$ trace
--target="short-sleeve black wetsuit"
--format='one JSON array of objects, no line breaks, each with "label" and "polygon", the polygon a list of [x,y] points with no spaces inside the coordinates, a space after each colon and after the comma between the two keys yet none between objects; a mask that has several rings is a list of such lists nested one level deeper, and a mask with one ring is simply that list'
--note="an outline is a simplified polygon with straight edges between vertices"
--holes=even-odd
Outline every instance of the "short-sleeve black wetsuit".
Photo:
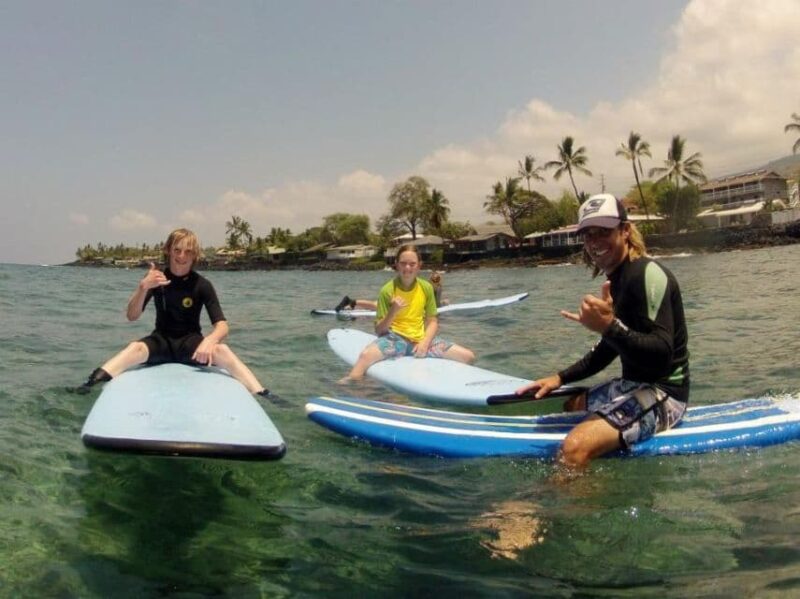
[{"label": "short-sleeve black wetsuit", "polygon": [[156,364],[170,362],[193,364],[192,356],[203,338],[199,319],[204,306],[212,324],[225,320],[213,285],[205,278],[194,271],[183,277],[177,277],[167,269],[164,274],[170,282],[168,285],[149,290],[144,301],[144,307],[152,298],[156,309],[156,319],[155,330],[141,341],[147,345],[149,351],[148,364]]},{"label": "short-sleeve black wetsuit", "polygon": [[603,335],[600,341],[583,358],[559,373],[564,384],[584,379],[601,371],[619,355],[622,365],[622,379],[652,384],[677,400],[687,403],[689,396],[689,357],[687,344],[688,338],[681,295],[678,283],[672,273],[654,260],[644,257],[631,261],[627,259],[609,276],[615,321]]}]

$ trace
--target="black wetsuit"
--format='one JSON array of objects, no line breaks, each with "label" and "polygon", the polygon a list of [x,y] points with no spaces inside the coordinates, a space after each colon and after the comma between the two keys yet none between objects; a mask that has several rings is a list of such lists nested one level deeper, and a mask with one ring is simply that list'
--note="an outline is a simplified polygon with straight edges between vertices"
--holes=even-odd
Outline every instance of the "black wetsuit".
[{"label": "black wetsuit", "polygon": [[687,403],[689,396],[689,368],[688,337],[679,285],[671,272],[650,258],[640,258],[633,261],[627,259],[609,276],[615,321],[597,344],[583,358],[559,373],[564,384],[584,379],[601,371],[619,355],[622,365],[622,379],[652,384],[677,400]]},{"label": "black wetsuit", "polygon": [[149,290],[145,298],[143,308],[152,298],[156,308],[156,319],[155,330],[141,341],[147,345],[149,351],[148,364],[155,364],[167,362],[195,363],[191,358],[203,338],[201,331],[200,320],[201,310],[205,307],[212,324],[225,320],[213,285],[205,278],[194,271],[183,277],[177,277],[167,269],[164,274],[170,282],[168,285]]}]

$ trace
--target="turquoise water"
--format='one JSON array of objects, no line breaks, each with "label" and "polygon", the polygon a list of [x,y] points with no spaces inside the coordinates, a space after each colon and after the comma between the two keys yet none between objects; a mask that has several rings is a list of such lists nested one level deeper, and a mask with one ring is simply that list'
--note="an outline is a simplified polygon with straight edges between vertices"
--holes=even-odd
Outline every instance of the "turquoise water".
[{"label": "turquoise water", "polygon": [[[79,441],[80,428],[97,394],[80,397],[63,392],[130,340],[150,332],[152,312],[137,323],[126,323],[123,309],[142,272],[4,265],[0,267],[0,528],[0,595],[12,597],[67,597],[528,596],[788,596],[800,593],[800,442],[754,451],[665,458],[598,460],[585,477],[567,484],[557,482],[550,464],[524,459],[447,460],[409,456],[373,448],[336,436],[306,420],[303,409],[306,398],[335,391],[334,382],[347,370],[327,348],[324,333],[338,321],[307,315],[311,308],[333,306],[343,294],[372,296],[390,273],[210,272],[232,327],[230,344],[265,383],[289,401],[288,407],[263,404],[287,441],[288,453],[281,462],[259,463],[126,456],[88,451]],[[798,269],[800,246],[667,259],[682,285],[690,331],[694,400],[697,404],[773,394],[800,394]],[[584,268],[566,267],[458,271],[445,276],[445,296],[457,302],[530,290],[532,298],[513,306],[485,312],[442,317],[442,334],[477,350],[479,366],[527,377],[546,374],[581,355],[595,337],[558,314],[560,308],[574,309],[581,294],[600,289]],[[374,399],[405,400],[371,383],[353,392]]]}]

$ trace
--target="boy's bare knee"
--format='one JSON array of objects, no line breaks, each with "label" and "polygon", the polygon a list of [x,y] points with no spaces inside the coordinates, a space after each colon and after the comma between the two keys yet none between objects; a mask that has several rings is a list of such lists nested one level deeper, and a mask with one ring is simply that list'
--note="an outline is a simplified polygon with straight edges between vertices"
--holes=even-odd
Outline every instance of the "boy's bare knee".
[{"label": "boy's bare knee", "polygon": [[131,355],[142,361],[146,360],[149,354],[148,348],[146,344],[140,341],[134,341],[129,344],[127,348]]}]

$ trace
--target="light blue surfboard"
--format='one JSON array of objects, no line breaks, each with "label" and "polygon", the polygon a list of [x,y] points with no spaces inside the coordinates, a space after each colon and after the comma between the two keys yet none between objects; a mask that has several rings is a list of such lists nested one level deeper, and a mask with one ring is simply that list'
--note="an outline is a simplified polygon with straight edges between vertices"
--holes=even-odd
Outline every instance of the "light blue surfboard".
[{"label": "light blue surfboard", "polygon": [[[439,315],[454,312],[468,310],[478,310],[488,308],[504,306],[518,302],[528,297],[529,293],[525,292],[509,296],[492,299],[487,299],[461,303],[449,304],[439,307],[437,311]],[[311,315],[320,315],[337,316],[341,318],[376,317],[376,311],[359,309],[336,311],[332,309],[315,309],[311,310]]]},{"label": "light blue surfboard", "polygon": [[[470,457],[513,456],[541,458],[554,458],[565,436],[586,414],[582,412],[541,416],[507,416],[458,413],[351,398],[316,397],[306,404],[307,415],[313,421],[344,436],[367,441],[371,444],[410,453],[446,457]],[[775,445],[800,438],[800,396],[748,399],[735,402],[701,406],[690,406],[681,424],[627,450],[616,454],[629,456],[689,454]]]},{"label": "light blue surfboard", "polygon": [[[424,400],[459,405],[486,405],[489,396],[513,394],[515,390],[532,381],[521,378],[503,374],[451,360],[434,358],[417,358],[409,356],[384,360],[372,365],[367,371],[367,375],[402,393]],[[333,351],[348,364],[352,366],[363,349],[375,340],[376,336],[355,329],[331,329],[327,335],[328,343]]]},{"label": "light blue surfboard", "polygon": [[87,447],[124,452],[168,455],[260,460],[279,459],[285,454],[286,446],[280,433],[256,400],[242,384],[220,369],[195,367],[179,364],[166,364],[127,371],[106,383],[85,421],[81,434],[82,440]]}]

